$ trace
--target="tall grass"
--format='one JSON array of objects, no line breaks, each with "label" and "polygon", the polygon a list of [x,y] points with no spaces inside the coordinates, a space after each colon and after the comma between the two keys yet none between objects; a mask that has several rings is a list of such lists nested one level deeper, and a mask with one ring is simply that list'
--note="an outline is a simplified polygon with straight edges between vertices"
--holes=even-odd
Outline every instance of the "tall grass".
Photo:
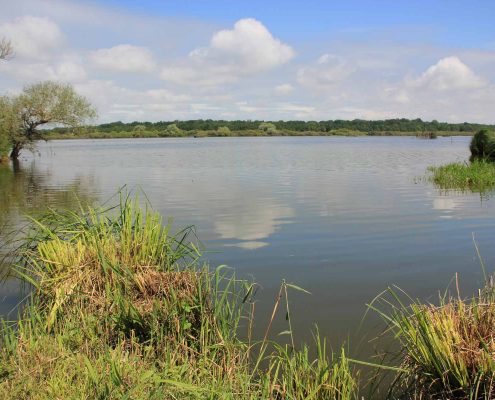
[{"label": "tall grass", "polygon": [[[34,220],[32,230],[17,255],[15,270],[17,274],[32,290],[17,322],[4,321],[0,337],[0,398],[9,399],[248,399],[356,399],[356,379],[344,353],[328,354],[324,340],[316,333],[317,356],[312,358],[307,347],[296,348],[290,331],[291,345],[270,344],[266,338],[261,342],[252,342],[250,330],[254,316],[253,284],[237,279],[222,266],[213,271],[198,262],[199,252],[190,228],[175,234],[159,215],[125,197],[115,209],[106,210],[90,208],[83,212],[50,212],[44,217]],[[291,286],[284,282],[274,309],[285,299],[288,313],[287,290]],[[238,332],[246,326],[248,340],[240,340]]]},{"label": "tall grass", "polygon": [[484,192],[495,187],[495,164],[487,161],[474,161],[470,163],[453,163],[438,167],[429,167],[428,170],[430,173],[429,179],[436,185],[442,189],[468,190],[480,192]]},{"label": "tall grass", "polygon": [[491,399],[495,397],[495,287],[490,282],[478,295],[468,300],[464,300],[459,297],[440,298],[439,305],[425,304],[414,300],[409,306],[401,300],[403,293],[396,290],[388,290],[388,299],[383,295],[378,298],[387,305],[380,309],[373,305],[387,322],[395,338],[400,342],[401,348],[396,357],[402,360],[395,380],[390,389],[389,398],[420,399]]}]

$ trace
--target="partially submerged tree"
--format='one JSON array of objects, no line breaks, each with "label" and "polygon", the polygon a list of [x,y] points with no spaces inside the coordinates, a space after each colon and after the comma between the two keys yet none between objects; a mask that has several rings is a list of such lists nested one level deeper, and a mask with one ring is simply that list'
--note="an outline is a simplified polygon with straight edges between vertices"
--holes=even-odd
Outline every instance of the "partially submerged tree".
[{"label": "partially submerged tree", "polygon": [[[7,132],[5,128],[4,117],[5,111],[8,104],[7,100],[3,97],[0,97],[0,164],[4,162],[8,159],[8,154],[10,146]],[[13,48],[10,41],[4,38],[0,38],[0,60],[3,60],[11,58],[13,54]]]},{"label": "partially submerged tree", "polygon": [[11,151],[10,156],[12,160],[17,160],[22,149],[33,144],[36,140],[44,139],[43,132],[39,131],[40,127],[47,124],[77,127],[85,123],[88,119],[96,117],[96,112],[87,99],[77,94],[71,85],[48,81],[25,87],[23,91],[19,96],[3,100],[4,105],[0,111],[4,115],[0,115],[0,120],[8,134]]},{"label": "partially submerged tree", "polygon": [[14,51],[11,42],[5,38],[0,38],[0,60],[4,59],[8,59],[12,57],[14,53]]}]

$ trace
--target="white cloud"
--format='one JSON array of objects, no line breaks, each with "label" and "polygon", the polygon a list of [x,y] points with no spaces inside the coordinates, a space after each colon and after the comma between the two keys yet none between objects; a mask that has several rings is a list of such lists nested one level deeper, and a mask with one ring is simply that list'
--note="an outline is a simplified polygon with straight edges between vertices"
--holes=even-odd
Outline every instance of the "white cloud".
[{"label": "white cloud", "polygon": [[274,89],[275,94],[280,95],[280,96],[287,95],[293,92],[294,88],[290,83],[286,83],[278,85],[277,85]]},{"label": "white cloud", "polygon": [[152,54],[147,48],[135,46],[128,44],[122,44],[109,48],[96,50],[91,55],[91,59],[98,67],[112,71],[135,72],[151,72],[155,67],[155,63]]},{"label": "white cloud", "polygon": [[60,80],[68,82],[78,82],[86,80],[87,74],[85,68],[80,64],[73,62],[69,61],[65,61],[58,65],[55,70],[56,80]]},{"label": "white cloud", "polygon": [[162,79],[181,84],[191,84],[214,85],[236,82],[242,76],[251,75],[278,67],[288,62],[294,57],[295,53],[291,47],[273,36],[263,24],[255,19],[248,18],[237,21],[232,29],[218,31],[212,37],[208,47],[198,48],[189,53],[188,58],[177,65],[164,67],[160,75]]},{"label": "white cloud", "polygon": [[60,47],[63,42],[63,36],[57,24],[49,19],[31,16],[25,16],[16,18],[12,21],[4,23],[0,25],[0,35],[7,37],[11,41],[15,51],[16,56],[35,59],[47,59],[53,50]]},{"label": "white cloud", "polygon": [[227,65],[203,65],[205,66],[196,65],[194,66],[185,66],[179,67],[175,66],[163,68],[160,74],[160,78],[164,80],[179,84],[188,85],[215,86],[237,82],[238,78],[231,66]]},{"label": "white cloud", "polygon": [[[166,17],[133,12],[123,7],[118,9],[78,0],[6,0],[0,16],[0,36],[8,35],[15,41],[16,55],[10,62],[0,63],[0,93],[16,93],[26,84],[46,79],[71,82],[97,106],[101,121],[122,120],[148,120],[210,118],[239,119],[337,119],[401,117],[459,121],[494,122],[493,105],[495,101],[495,51],[486,49],[438,46],[438,40],[426,43],[412,36],[404,42],[403,36],[352,36],[341,32],[334,36],[330,31],[320,37],[299,36],[297,49],[255,19],[242,19],[228,27],[220,27],[207,20],[186,17]],[[146,74],[118,73],[109,74],[104,71],[148,72]],[[295,59],[296,50],[301,56]]]},{"label": "white cloud", "polygon": [[356,69],[355,67],[339,56],[328,54],[324,54],[312,65],[303,67],[298,70],[297,77],[298,82],[303,86],[315,89],[325,89],[330,86],[340,83],[349,77]]},{"label": "white cloud", "polygon": [[409,82],[410,86],[422,87],[439,91],[452,90],[474,89],[481,87],[487,83],[482,78],[478,76],[465,64],[457,57],[452,56],[441,59],[435,64],[429,67],[420,77]]},{"label": "white cloud", "polygon": [[[273,37],[266,27],[260,22],[251,18],[238,20],[232,30],[223,30],[216,33],[211,40],[210,48],[194,54],[200,57],[209,57],[222,56],[233,57],[237,56],[239,63],[242,63],[242,67],[250,71],[259,71],[273,68],[286,63],[294,56],[294,51],[290,46]],[[211,54],[217,52],[219,54]]]},{"label": "white cloud", "polygon": [[73,83],[81,82],[85,80],[87,75],[86,71],[82,65],[78,63],[70,61],[63,61],[54,65],[42,62],[28,63],[21,63],[17,64],[11,63],[6,63],[2,65],[2,71],[8,74],[25,83],[30,83],[42,80],[52,80]]}]

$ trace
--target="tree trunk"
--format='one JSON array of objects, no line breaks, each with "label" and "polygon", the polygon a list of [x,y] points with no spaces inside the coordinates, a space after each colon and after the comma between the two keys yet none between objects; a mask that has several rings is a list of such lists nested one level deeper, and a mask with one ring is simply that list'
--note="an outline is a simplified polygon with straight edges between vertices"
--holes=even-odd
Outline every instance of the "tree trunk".
[{"label": "tree trunk", "polygon": [[18,160],[20,154],[21,148],[22,150],[22,145],[18,144],[14,144],[14,145],[11,152],[10,157],[12,161]]}]

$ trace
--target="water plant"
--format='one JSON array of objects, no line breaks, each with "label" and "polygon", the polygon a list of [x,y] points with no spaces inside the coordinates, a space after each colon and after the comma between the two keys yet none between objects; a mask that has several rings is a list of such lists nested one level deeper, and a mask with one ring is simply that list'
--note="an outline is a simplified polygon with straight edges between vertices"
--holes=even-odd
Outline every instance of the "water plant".
[{"label": "water plant", "polygon": [[[379,312],[388,324],[390,330],[400,343],[401,348],[395,357],[401,360],[401,365],[396,369],[397,374],[390,388],[389,397],[395,399],[492,399],[495,394],[495,288],[491,280],[475,297],[465,300],[458,296],[446,298],[446,296],[440,297],[438,305],[424,303],[408,298],[404,299],[404,293],[397,289],[390,289],[378,297],[371,307]],[[382,307],[376,306],[381,301]]]},{"label": "water plant", "polygon": [[468,190],[480,192],[484,192],[495,187],[495,164],[482,160],[476,160],[470,163],[465,163],[457,162],[438,167],[434,166],[428,168],[429,178],[433,183],[442,189],[454,189],[463,191]]},{"label": "water plant", "polygon": [[[344,353],[328,354],[324,340],[316,333],[317,357],[311,357],[307,347],[296,348],[289,321],[290,343],[283,345],[268,341],[271,319],[264,340],[253,341],[250,332],[254,317],[253,283],[237,280],[224,266],[212,271],[198,261],[199,253],[192,227],[172,234],[172,227],[148,207],[141,208],[138,201],[124,197],[118,206],[107,210],[91,208],[77,212],[50,212],[34,221],[27,237],[15,256],[15,273],[32,289],[17,321],[3,321],[0,336],[0,397],[6,399],[90,398],[95,399],[261,399],[356,399],[356,379]],[[288,289],[296,287],[283,282],[272,318],[285,298],[288,316]],[[245,326],[247,330],[246,340],[240,339],[239,332]]]}]

